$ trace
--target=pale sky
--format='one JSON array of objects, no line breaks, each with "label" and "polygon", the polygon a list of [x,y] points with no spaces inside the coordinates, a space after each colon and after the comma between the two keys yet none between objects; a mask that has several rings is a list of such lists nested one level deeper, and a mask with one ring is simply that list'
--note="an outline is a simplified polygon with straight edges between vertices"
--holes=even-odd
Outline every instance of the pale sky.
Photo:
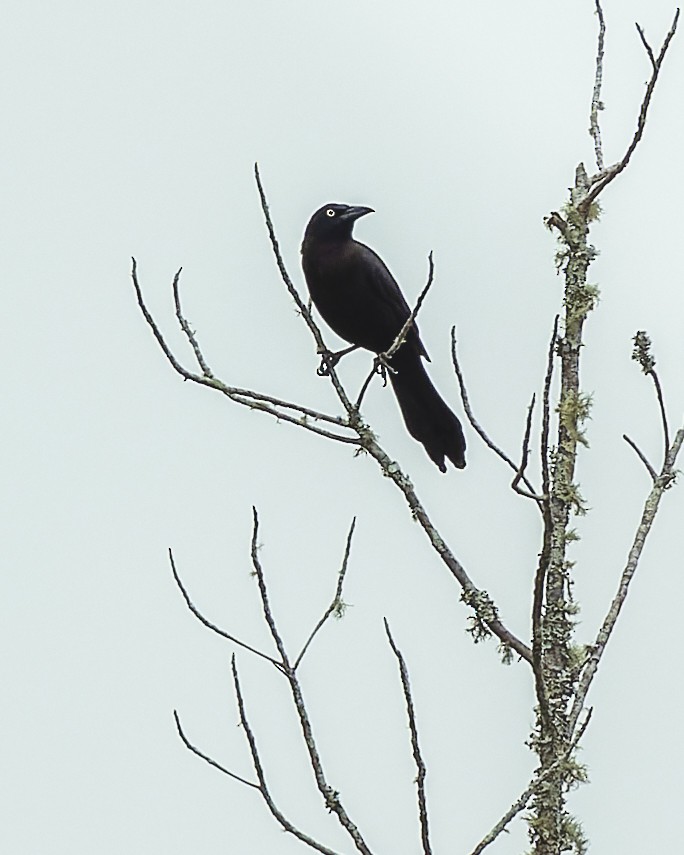
[{"label": "pale sky", "polygon": [[[184,307],[215,373],[227,382],[331,411],[336,403],[328,382],[317,377],[315,348],[273,264],[252,177],[258,159],[289,272],[304,293],[298,251],[306,220],[327,200],[374,207],[355,232],[382,255],[412,304],[425,281],[428,251],[434,250],[437,278],[419,319],[436,386],[462,417],[450,356],[449,329],[457,324],[461,359],[475,413],[495,440],[517,457],[529,397],[542,386],[549,332],[563,292],[554,268],[555,241],[541,220],[563,204],[578,161],[594,166],[588,128],[597,29],[592,0],[471,3],[291,0],[46,3],[6,0],[0,33],[3,331],[2,338],[2,686],[0,850],[11,855],[202,855],[217,852],[280,855],[308,850],[275,824],[258,795],[189,754],[174,732],[174,707],[193,741],[238,775],[254,778],[230,682],[231,645],[208,632],[187,611],[169,573],[169,546],[194,601],[215,624],[270,652],[249,560],[252,503],[261,516],[260,553],[284,637],[295,652],[332,597],[350,520],[358,521],[344,597],[353,607],[321,633],[300,673],[328,777],[374,852],[407,855],[420,851],[410,746],[397,668],[381,627],[386,615],[409,667],[425,760],[434,852],[468,853],[527,785],[535,758],[525,744],[533,724],[531,672],[524,663],[501,666],[494,642],[472,645],[458,588],[372,460],[183,382],[166,363],[137,310],[129,277],[132,254],[149,304],[185,364],[191,356],[174,324],[170,282],[181,264]],[[589,273],[602,298],[588,322],[582,376],[595,401],[578,475],[591,512],[579,522],[575,593],[582,606],[578,641],[592,641],[617,584],[650,485],[644,468],[620,437],[627,431],[659,465],[662,442],[653,388],[630,358],[635,330],[650,332],[674,434],[684,417],[680,210],[684,172],[684,31],[677,34],[654,98],[645,138],[626,173],[608,189],[592,239],[601,254]],[[667,493],[629,599],[588,701],[596,708],[580,754],[592,781],[570,797],[596,853],[673,852],[679,844],[682,777],[680,619],[684,484]],[[406,469],[440,531],[477,584],[491,593],[514,632],[527,639],[540,524],[533,504],[510,493],[510,474],[467,427],[468,469],[441,475],[405,430],[390,392],[374,383],[365,410],[384,447]],[[268,664],[237,651],[246,702],[276,802],[296,824],[344,855],[353,847],[318,798],[283,680]],[[638,20],[657,49],[675,11],[665,0],[603,0],[607,26],[602,127],[607,162],[621,158],[632,134],[650,66],[633,25]],[[520,821],[488,851],[500,855],[523,853],[527,834]],[[351,390],[364,379],[371,357],[355,353],[339,369]]]}]

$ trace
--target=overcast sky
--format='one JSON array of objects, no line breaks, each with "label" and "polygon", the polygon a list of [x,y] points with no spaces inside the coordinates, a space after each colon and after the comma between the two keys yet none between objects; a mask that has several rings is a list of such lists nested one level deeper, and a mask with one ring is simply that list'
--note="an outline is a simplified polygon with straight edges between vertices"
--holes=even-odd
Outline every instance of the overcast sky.
[{"label": "overcast sky", "polygon": [[[191,739],[239,775],[254,777],[230,682],[231,646],[203,628],[186,610],[167,566],[170,546],[192,597],[211,620],[248,642],[270,651],[249,563],[252,503],[261,513],[261,556],[284,637],[296,651],[331,598],[350,520],[358,518],[344,599],[353,606],[320,634],[301,675],[328,776],[375,852],[407,855],[420,851],[410,749],[396,664],[383,637],[382,616],[387,616],[410,669],[425,758],[435,852],[467,853],[524,789],[535,760],[525,743],[533,723],[531,674],[526,664],[500,665],[494,642],[472,645],[458,588],[374,461],[181,381],[165,361],[137,310],[128,272],[134,254],[149,306],[188,365],[191,357],[174,325],[170,282],[181,264],[184,305],[213,369],[225,381],[331,411],[336,404],[328,382],[317,377],[314,346],[274,267],[253,181],[252,164],[258,159],[288,269],[302,289],[298,245],[311,212],[328,200],[373,206],[377,213],[359,222],[356,235],[381,253],[412,304],[425,281],[428,251],[434,250],[437,278],[420,318],[435,384],[461,415],[449,352],[449,329],[455,323],[472,406],[494,439],[516,457],[530,394],[541,389],[548,338],[563,295],[543,217],[563,204],[578,161],[593,165],[588,126],[597,26],[592,2],[321,0],[45,2],[5,0],[0,34],[2,357],[2,685],[0,850],[12,855],[295,853],[306,849],[274,823],[257,794],[192,757],[175,734],[171,710],[178,708]],[[658,464],[662,442],[653,388],[630,358],[633,332],[645,328],[652,338],[673,429],[683,423],[681,201],[684,178],[684,32],[672,44],[642,143],[626,173],[608,189],[592,239],[601,254],[589,273],[602,298],[587,324],[582,383],[595,400],[578,474],[591,512],[579,524],[575,592],[582,606],[579,641],[591,642],[615,589],[650,484],[644,469],[620,437],[627,431]],[[667,494],[624,613],[589,698],[596,710],[581,753],[593,783],[570,797],[596,852],[674,852],[682,835],[681,640],[683,485]],[[468,428],[468,469],[441,474],[407,435],[390,392],[374,383],[365,410],[386,449],[406,469],[445,539],[515,632],[526,639],[540,525],[533,505],[511,494],[509,473]],[[268,664],[238,652],[246,701],[275,798],[292,820],[343,854],[353,849],[318,798],[282,679]],[[675,10],[666,0],[604,0],[607,27],[602,124],[607,162],[621,158],[632,134],[649,67],[634,20],[658,47]],[[525,827],[518,823],[490,851],[510,855],[525,850]],[[370,357],[356,353],[340,369],[350,389],[359,387]]]}]

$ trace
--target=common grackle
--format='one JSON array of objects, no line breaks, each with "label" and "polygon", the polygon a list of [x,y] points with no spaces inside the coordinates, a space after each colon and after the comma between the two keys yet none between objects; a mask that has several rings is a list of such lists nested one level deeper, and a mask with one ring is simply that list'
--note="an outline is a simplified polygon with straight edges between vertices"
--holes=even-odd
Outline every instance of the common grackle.
[{"label": "common grackle", "polygon": [[[380,257],[371,249],[351,236],[357,218],[373,212],[372,208],[329,203],[314,213],[307,225],[302,246],[302,265],[312,301],[326,322],[336,334],[351,344],[381,354],[389,349],[410,315],[410,309],[397,283]],[[423,445],[428,455],[442,472],[446,472],[445,456],[459,469],[465,468],[465,441],[460,422],[437,392],[425,370],[421,357],[429,359],[414,322],[402,344],[390,360],[392,370],[389,376],[409,433]]]}]

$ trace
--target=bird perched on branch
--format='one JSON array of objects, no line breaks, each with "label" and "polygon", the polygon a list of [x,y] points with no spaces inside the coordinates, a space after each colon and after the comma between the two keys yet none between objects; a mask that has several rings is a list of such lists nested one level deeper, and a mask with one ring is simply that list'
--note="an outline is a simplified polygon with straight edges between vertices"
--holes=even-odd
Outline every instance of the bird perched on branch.
[{"label": "bird perched on branch", "polygon": [[[314,213],[307,225],[302,246],[302,265],[312,301],[323,318],[335,333],[352,345],[381,355],[388,351],[412,313],[397,283],[380,257],[372,249],[352,238],[353,225],[360,217],[373,212],[372,208],[329,203]],[[409,433],[423,445],[428,455],[442,472],[446,472],[445,456],[459,469],[465,468],[465,441],[460,422],[437,392],[425,370],[422,358],[429,359],[414,321],[403,342],[388,362],[390,379]]]}]

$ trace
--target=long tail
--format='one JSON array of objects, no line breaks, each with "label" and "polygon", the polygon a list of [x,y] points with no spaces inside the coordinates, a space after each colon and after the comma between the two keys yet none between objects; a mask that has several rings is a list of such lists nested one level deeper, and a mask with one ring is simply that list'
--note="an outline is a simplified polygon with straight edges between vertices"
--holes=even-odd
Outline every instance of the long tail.
[{"label": "long tail", "polygon": [[422,443],[428,455],[442,472],[446,472],[445,457],[451,461],[456,468],[462,469],[466,466],[465,453],[466,445],[460,421],[443,400],[433,385],[423,365],[421,357],[417,352],[400,349],[391,361],[396,373],[390,373],[390,378],[407,428],[412,437]]}]

